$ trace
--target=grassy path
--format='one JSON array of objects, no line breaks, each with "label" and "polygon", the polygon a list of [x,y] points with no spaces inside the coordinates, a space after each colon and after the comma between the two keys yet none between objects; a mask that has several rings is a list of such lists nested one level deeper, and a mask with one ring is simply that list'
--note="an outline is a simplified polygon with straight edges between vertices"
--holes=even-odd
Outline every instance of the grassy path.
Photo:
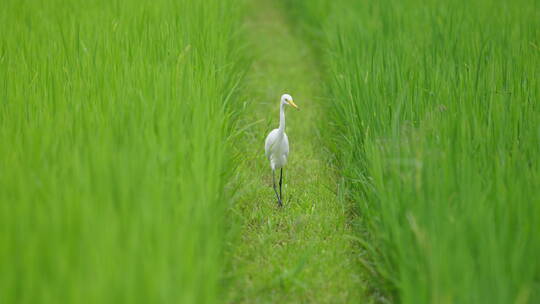
[{"label": "grassy path", "polygon": [[[303,302],[332,303],[356,302],[363,293],[359,269],[354,260],[355,250],[348,237],[353,232],[348,222],[347,205],[339,197],[337,177],[325,159],[317,129],[320,124],[321,114],[318,71],[309,48],[293,36],[280,8],[267,1],[253,1],[251,14],[252,18],[247,24],[252,43],[250,47],[255,57],[253,66],[247,78],[248,97],[245,121],[240,125],[251,126],[242,136],[239,148],[243,158],[237,176],[240,189],[235,211],[242,224],[239,239],[233,249],[231,271],[234,283],[228,298],[230,303],[299,303]],[[284,172],[284,207],[278,209],[271,186],[272,180],[268,163],[264,156],[264,140],[267,133],[279,124],[279,96],[285,92],[291,93],[301,110],[287,109],[287,132],[291,146],[289,163]]]}]

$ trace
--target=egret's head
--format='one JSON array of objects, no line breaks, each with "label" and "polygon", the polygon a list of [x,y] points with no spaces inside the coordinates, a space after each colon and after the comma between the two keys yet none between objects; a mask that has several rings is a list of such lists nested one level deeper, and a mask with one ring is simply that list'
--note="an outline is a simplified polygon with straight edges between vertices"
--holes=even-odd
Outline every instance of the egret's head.
[{"label": "egret's head", "polygon": [[283,94],[281,98],[281,104],[284,104],[292,106],[298,109],[297,105],[295,104],[291,95],[287,94]]}]

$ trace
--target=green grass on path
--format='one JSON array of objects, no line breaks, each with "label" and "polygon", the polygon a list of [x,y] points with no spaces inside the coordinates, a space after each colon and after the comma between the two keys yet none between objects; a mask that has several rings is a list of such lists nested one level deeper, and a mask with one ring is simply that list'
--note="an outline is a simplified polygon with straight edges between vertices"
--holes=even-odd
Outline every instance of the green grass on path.
[{"label": "green grass on path", "polygon": [[[238,148],[243,158],[239,165],[237,180],[240,190],[234,212],[242,224],[239,239],[232,247],[232,266],[233,284],[229,298],[232,303],[268,303],[300,302],[335,303],[355,302],[361,297],[363,284],[354,257],[356,253],[348,236],[352,234],[348,219],[348,206],[339,196],[337,176],[326,160],[317,128],[320,124],[321,110],[319,95],[320,79],[309,48],[292,35],[286,20],[279,9],[263,1],[252,4],[252,17],[248,23],[248,30],[252,44],[250,48],[254,55],[254,63],[248,76],[245,118],[241,125],[250,126],[242,135]],[[272,177],[269,165],[264,155],[264,140],[270,129],[277,128],[279,121],[279,97],[284,92],[290,93],[301,110],[287,109],[287,132],[291,146],[288,166],[284,169],[284,208],[278,208],[272,186]]]}]

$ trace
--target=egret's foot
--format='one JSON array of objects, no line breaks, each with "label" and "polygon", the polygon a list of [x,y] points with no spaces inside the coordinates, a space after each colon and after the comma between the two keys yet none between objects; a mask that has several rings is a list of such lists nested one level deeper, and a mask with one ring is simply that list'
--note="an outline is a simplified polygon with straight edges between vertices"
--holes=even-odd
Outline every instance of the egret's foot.
[{"label": "egret's foot", "polygon": [[278,207],[282,207],[283,205],[282,201],[280,200],[278,200]]}]

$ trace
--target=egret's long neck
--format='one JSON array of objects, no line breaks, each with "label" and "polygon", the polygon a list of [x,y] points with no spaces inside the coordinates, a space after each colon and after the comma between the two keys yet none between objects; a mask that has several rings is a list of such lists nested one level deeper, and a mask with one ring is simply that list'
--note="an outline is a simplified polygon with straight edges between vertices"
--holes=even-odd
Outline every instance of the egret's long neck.
[{"label": "egret's long neck", "polygon": [[279,130],[279,134],[284,134],[285,128],[285,114],[284,105],[283,102],[280,106],[280,119]]}]

